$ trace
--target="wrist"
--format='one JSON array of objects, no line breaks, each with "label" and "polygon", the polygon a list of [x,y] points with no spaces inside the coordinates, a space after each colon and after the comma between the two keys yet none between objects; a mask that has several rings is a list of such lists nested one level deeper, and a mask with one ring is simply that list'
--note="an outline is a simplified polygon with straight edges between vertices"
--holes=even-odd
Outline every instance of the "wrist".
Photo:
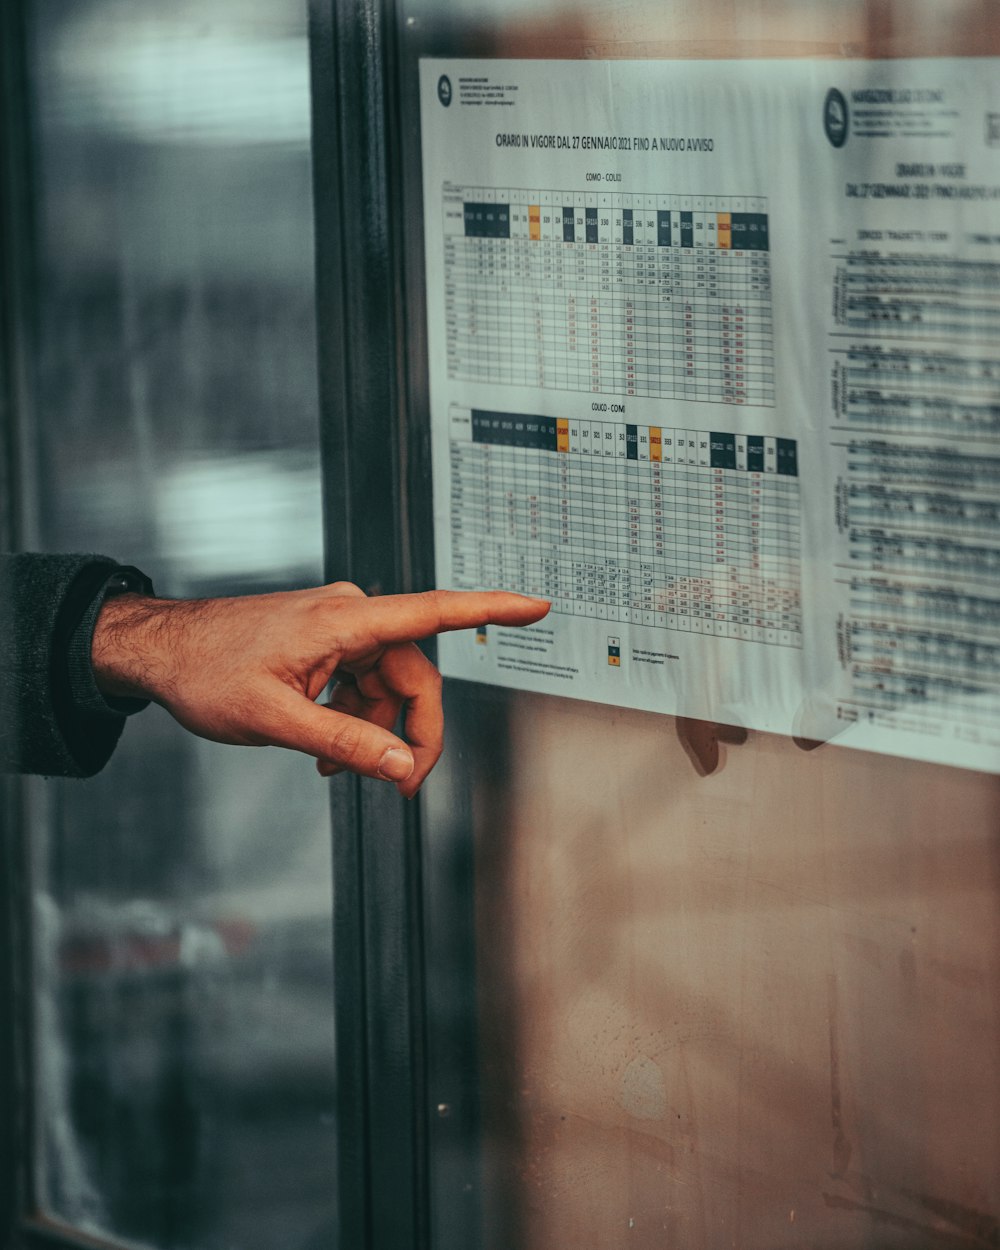
[{"label": "wrist", "polygon": [[126,593],[109,598],[102,607],[95,624],[91,648],[92,669],[97,686],[104,697],[133,699],[158,699],[170,681],[164,645],[166,629],[172,602],[134,593]]}]

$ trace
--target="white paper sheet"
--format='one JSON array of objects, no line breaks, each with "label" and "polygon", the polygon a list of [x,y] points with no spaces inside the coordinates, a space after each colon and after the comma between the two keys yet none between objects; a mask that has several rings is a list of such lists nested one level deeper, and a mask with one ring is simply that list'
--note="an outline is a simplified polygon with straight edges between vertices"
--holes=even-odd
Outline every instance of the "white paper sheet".
[{"label": "white paper sheet", "polygon": [[1000,74],[992,59],[883,62],[541,62],[426,60],[421,63],[422,142],[437,583],[452,588],[504,587],[552,598],[550,617],[529,630],[494,629],[442,638],[438,657],[446,675],[723,722],[992,771],[1000,762]]}]

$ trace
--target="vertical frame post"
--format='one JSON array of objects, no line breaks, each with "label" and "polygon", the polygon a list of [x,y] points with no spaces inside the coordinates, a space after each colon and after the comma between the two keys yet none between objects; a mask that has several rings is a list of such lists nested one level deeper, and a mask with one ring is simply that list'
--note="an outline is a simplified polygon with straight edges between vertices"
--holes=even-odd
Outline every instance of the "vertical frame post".
[{"label": "vertical frame post", "polygon": [[[396,147],[391,127],[395,95],[394,7],[391,0],[311,0],[314,181],[320,384],[328,578],[353,580],[369,593],[391,593],[408,588],[405,548],[405,408],[401,378],[400,316],[402,273],[391,207],[395,188]],[[423,1005],[417,804],[405,804],[394,790],[379,783],[340,777],[333,783],[334,953],[338,1083],[337,1229],[343,1250],[417,1250],[427,1244],[423,1054]]]},{"label": "vertical frame post", "polygon": [[[26,40],[22,5],[16,1],[0,6],[0,293],[0,551],[19,550],[26,531],[23,494],[23,450],[28,401],[27,335],[31,324],[30,287],[31,234],[29,140],[26,79]],[[28,886],[24,840],[24,783],[17,777],[0,777],[0,1240],[5,1247],[18,1245],[20,1222],[30,1205],[30,1089],[26,1061],[31,1006],[27,991],[28,956],[27,949]]]}]

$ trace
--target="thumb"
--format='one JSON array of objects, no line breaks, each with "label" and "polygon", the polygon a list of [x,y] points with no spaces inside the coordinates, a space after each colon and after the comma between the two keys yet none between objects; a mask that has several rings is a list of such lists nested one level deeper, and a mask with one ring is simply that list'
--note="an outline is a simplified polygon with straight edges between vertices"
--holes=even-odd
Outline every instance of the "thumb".
[{"label": "thumb", "polygon": [[289,689],[275,710],[271,738],[272,744],[301,751],[324,763],[365,776],[397,782],[405,781],[414,769],[414,757],[406,743],[388,730],[357,717],[317,704]]}]

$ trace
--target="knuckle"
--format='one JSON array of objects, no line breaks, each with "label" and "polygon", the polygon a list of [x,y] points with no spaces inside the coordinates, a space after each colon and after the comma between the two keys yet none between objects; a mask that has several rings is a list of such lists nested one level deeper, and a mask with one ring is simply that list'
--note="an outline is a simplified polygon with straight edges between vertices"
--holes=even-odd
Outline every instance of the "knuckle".
[{"label": "knuckle", "polygon": [[443,741],[436,739],[424,744],[424,764],[429,772],[438,762],[443,752]]},{"label": "knuckle", "polygon": [[449,597],[449,592],[437,589],[420,592],[419,598],[424,602],[435,620],[439,623],[443,620]]},{"label": "knuckle", "polygon": [[347,718],[344,723],[338,726],[333,732],[330,743],[330,751],[331,757],[344,762],[354,761],[362,752],[364,734],[362,725],[351,718]]},{"label": "knuckle", "polygon": [[338,581],[330,584],[328,587],[332,594],[341,596],[362,597],[367,597],[362,589],[355,584],[348,581]]}]

